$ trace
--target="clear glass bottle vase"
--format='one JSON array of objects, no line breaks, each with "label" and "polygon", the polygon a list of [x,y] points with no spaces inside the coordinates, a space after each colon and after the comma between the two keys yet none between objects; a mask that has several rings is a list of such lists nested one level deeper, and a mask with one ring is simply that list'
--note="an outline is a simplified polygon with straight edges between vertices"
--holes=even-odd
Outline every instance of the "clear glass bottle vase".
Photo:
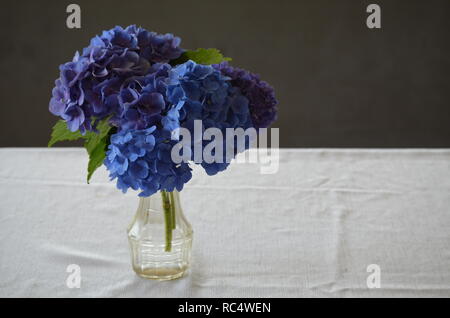
[{"label": "clear glass bottle vase", "polygon": [[182,211],[180,203],[179,194],[177,191],[169,192],[161,191],[149,197],[141,197],[136,214],[132,222],[128,228],[128,238],[131,250],[131,256],[133,269],[139,276],[150,279],[165,280],[175,279],[183,276],[189,267],[192,243],[193,232],[191,226],[185,218]]}]

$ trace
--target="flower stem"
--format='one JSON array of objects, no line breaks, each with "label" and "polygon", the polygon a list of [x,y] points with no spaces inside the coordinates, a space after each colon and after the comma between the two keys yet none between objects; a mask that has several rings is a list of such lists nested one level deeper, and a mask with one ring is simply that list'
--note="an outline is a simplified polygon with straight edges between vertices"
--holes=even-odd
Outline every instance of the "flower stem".
[{"label": "flower stem", "polygon": [[175,230],[176,226],[175,209],[175,201],[173,192],[170,192],[169,195],[170,195],[171,207],[171,211],[172,221],[171,219],[172,230]]},{"label": "flower stem", "polygon": [[171,251],[172,239],[172,213],[171,211],[172,209],[168,193],[164,190],[161,190],[162,202],[164,212],[165,222],[165,233],[166,235],[165,239],[166,239],[165,249],[166,253]]}]

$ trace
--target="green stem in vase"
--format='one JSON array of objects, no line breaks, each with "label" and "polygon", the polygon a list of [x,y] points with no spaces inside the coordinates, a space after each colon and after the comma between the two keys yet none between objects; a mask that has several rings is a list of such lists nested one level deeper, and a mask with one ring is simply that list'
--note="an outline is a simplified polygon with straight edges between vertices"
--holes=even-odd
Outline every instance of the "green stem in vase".
[{"label": "green stem in vase", "polygon": [[164,190],[161,190],[162,202],[164,212],[165,224],[165,232],[166,236],[165,238],[166,240],[165,249],[166,253],[171,251],[172,235],[172,218],[171,205],[168,193]]},{"label": "green stem in vase", "polygon": [[171,214],[172,218],[171,222],[172,228],[174,231],[176,227],[175,208],[175,201],[173,192],[171,192],[169,193],[171,204]]}]

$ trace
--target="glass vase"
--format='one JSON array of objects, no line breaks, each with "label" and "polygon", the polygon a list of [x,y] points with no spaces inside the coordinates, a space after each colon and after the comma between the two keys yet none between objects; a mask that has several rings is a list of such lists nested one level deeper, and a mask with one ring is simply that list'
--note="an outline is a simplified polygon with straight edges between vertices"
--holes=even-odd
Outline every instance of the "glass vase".
[{"label": "glass vase", "polygon": [[150,279],[165,280],[175,279],[183,276],[189,267],[192,243],[193,232],[191,226],[184,216],[180,203],[179,194],[177,191],[169,192],[161,191],[149,197],[141,197],[138,208],[133,220],[128,228],[128,236],[131,252],[132,267],[139,276]]}]

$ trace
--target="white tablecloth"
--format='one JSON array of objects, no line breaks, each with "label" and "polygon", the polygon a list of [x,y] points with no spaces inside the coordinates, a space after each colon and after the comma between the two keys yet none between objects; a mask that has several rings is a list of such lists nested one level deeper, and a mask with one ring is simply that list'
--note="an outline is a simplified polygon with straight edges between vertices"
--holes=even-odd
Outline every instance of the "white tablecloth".
[{"label": "white tablecloth", "polygon": [[[227,171],[211,178],[196,168],[194,177],[181,194],[183,208],[194,229],[193,262],[189,274],[182,279],[165,282],[145,280],[136,276],[130,266],[129,249],[125,229],[134,214],[138,201],[135,191],[122,195],[108,179],[104,167],[97,171],[90,186],[85,183],[87,159],[86,151],[77,148],[61,149],[0,149],[0,296],[67,297],[296,297],[307,296],[346,297],[435,296],[450,297],[450,150],[333,150],[329,149],[303,150],[281,150],[279,173],[271,175],[261,175],[257,164],[233,164]],[[76,263],[81,269],[81,288],[67,288],[67,266]],[[368,288],[367,277],[375,272],[366,272],[371,263],[380,268],[380,288]]]}]

